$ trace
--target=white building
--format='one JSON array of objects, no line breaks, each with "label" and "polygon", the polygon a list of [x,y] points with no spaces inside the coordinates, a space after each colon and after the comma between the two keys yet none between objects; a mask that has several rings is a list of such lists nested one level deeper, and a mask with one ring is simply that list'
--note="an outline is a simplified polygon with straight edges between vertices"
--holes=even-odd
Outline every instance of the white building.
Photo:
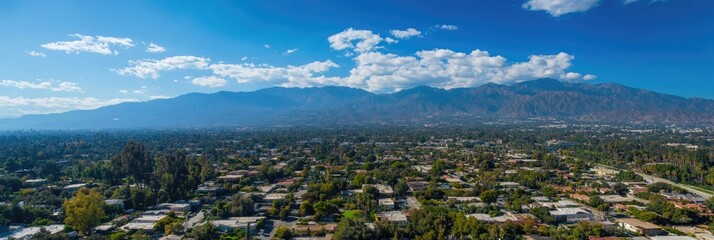
[{"label": "white building", "polygon": [[[380,184],[374,184],[370,185],[376,188],[379,194],[384,195],[390,196],[394,193],[392,187],[388,185]],[[364,191],[364,189],[366,186],[370,186],[369,184],[364,184],[362,188]]]},{"label": "white building", "polygon": [[647,222],[645,222],[635,218],[622,218],[620,219],[616,219],[618,225],[629,231],[635,232],[641,234],[650,236],[654,235],[658,235],[662,233],[662,228],[657,225]]},{"label": "white building", "polygon": [[555,210],[551,210],[550,213],[557,221],[571,222],[575,222],[590,221],[593,219],[593,214],[583,209],[579,208],[558,208]]},{"label": "white building", "polygon": [[385,211],[387,212],[383,212],[377,213],[377,217],[380,219],[385,219],[390,222],[396,223],[401,225],[406,224],[407,224],[408,221],[406,215],[401,211]]},{"label": "white building", "polygon": [[687,236],[653,236],[649,238],[652,240],[696,240],[698,239],[693,237]]},{"label": "white building", "polygon": [[247,230],[250,225],[251,232],[255,232],[257,229],[257,223],[261,220],[266,218],[264,217],[233,217],[228,219],[222,220],[217,220],[211,221],[211,224],[215,226],[221,230],[227,232],[233,231],[235,229],[240,229]]},{"label": "white building", "polygon": [[390,198],[380,198],[379,200],[378,198],[379,205],[385,207],[385,209],[392,210],[395,208],[395,202]]},{"label": "white building", "polygon": [[510,215],[504,215],[493,217],[487,214],[468,214],[464,216],[469,217],[477,218],[476,219],[481,222],[494,223],[499,222],[497,223],[502,223],[507,221],[511,221],[514,222],[519,220],[515,217]]},{"label": "white building", "polygon": [[56,234],[64,230],[65,226],[66,225],[56,224],[54,225],[50,225],[38,227],[29,227],[25,228],[21,227],[15,228],[11,227],[9,234],[5,235],[0,234],[0,240],[15,239],[29,239],[33,235],[39,233],[43,228],[51,234]]}]

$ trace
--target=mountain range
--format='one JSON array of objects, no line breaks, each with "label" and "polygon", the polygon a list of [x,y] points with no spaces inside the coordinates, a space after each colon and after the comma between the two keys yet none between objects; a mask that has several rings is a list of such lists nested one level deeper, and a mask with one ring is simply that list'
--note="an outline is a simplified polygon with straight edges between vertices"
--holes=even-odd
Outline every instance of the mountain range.
[{"label": "mountain range", "polygon": [[538,79],[509,85],[502,85],[491,83],[473,88],[442,89],[423,86],[388,94],[376,94],[360,89],[341,87],[288,88],[276,87],[247,92],[192,93],[169,99],[161,99],[144,102],[130,102],[88,110],[81,110],[55,114],[29,115],[17,118],[0,120],[0,129],[102,129],[125,128],[169,128],[245,126],[298,125],[386,123],[417,123],[435,121],[460,121],[464,120],[545,118],[598,123],[639,123],[668,124],[673,123],[714,124],[714,100],[673,96],[611,83],[594,84],[561,82],[553,79]]}]

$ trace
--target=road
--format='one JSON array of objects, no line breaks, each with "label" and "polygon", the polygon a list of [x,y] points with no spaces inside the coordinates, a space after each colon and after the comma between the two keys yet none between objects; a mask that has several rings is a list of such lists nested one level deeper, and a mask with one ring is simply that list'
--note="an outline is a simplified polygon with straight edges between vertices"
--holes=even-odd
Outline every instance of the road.
[{"label": "road", "polygon": [[409,209],[421,209],[421,205],[415,197],[408,197],[406,200],[409,207]]},{"label": "road", "polygon": [[197,224],[203,221],[205,216],[203,211],[199,211],[196,215],[190,218],[186,221],[185,221],[183,225],[185,229],[188,229],[192,228]]},{"label": "road", "polygon": [[670,180],[653,176],[642,173],[636,172],[635,173],[641,176],[645,181],[649,183],[653,183],[660,182],[670,184],[681,188],[706,199],[709,199],[714,196],[714,194],[708,193],[691,187],[691,186],[674,182]]},{"label": "road", "polygon": [[[660,182],[665,183],[679,187],[706,199],[709,199],[714,196],[714,194],[709,193],[699,190],[688,185],[674,182],[670,180],[650,175],[638,172],[634,172],[643,178],[646,182],[651,183],[655,183]],[[597,164],[597,165],[608,168],[622,171],[625,169],[621,169],[601,164]]]},{"label": "road", "polygon": [[287,221],[279,220],[266,219],[264,228],[261,230],[262,234],[259,234],[253,238],[258,239],[262,239],[267,240],[272,239],[275,235],[278,227],[283,226],[285,226],[292,229],[296,226],[297,220],[296,218],[290,217]]}]

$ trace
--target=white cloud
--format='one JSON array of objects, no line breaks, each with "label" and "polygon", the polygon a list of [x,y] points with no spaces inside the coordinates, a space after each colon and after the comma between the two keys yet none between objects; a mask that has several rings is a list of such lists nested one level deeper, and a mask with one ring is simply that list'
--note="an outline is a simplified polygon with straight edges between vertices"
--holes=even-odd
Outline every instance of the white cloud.
[{"label": "white cloud", "polygon": [[118,92],[124,94],[130,93],[129,92],[129,91],[125,89],[121,89],[123,90],[119,90]]},{"label": "white cloud", "polygon": [[264,44],[263,47],[266,48],[266,49],[272,47],[268,44]]},{"label": "white cloud", "polygon": [[163,47],[153,43],[149,43],[149,46],[146,47],[145,51],[151,53],[161,53],[166,51],[167,50]]},{"label": "white cloud", "polygon": [[91,97],[84,98],[74,97],[52,97],[34,98],[18,97],[0,96],[0,109],[4,110],[0,112],[0,117],[16,117],[28,114],[40,114],[64,112],[74,110],[86,110],[95,109],[104,106],[118,104],[124,102],[129,102],[138,101],[135,99],[124,99],[120,98],[106,99],[99,99]]},{"label": "white cloud", "polygon": [[390,33],[395,37],[399,39],[407,39],[416,36],[420,36],[421,34],[421,32],[413,28],[409,28],[405,30],[391,30]]},{"label": "white cloud", "polygon": [[[356,30],[352,28],[349,28],[341,32],[328,37],[328,41],[330,42],[330,47],[336,50],[353,49],[357,52],[366,52],[374,50],[377,46],[383,39],[378,35],[369,30]],[[352,43],[356,41],[356,44]]]},{"label": "white cloud", "polygon": [[34,51],[30,51],[26,53],[29,55],[35,57],[43,57],[43,59],[46,55],[45,53],[41,52]]},{"label": "white cloud", "polygon": [[[350,71],[350,76],[344,78],[341,84],[365,89],[375,92],[392,92],[421,85],[426,85],[443,88],[474,87],[490,82],[507,84],[540,78],[553,78],[568,81],[586,80],[579,73],[567,72],[574,57],[565,53],[561,53],[554,55],[534,55],[529,57],[529,61],[523,62],[510,63],[503,56],[491,56],[487,51],[475,50],[470,53],[455,52],[448,49],[437,49],[416,52],[415,56],[401,56],[376,52],[365,53],[356,57],[357,66]],[[595,76],[589,75],[590,79]]]},{"label": "white cloud", "polygon": [[245,61],[249,58],[246,56],[245,56],[241,58],[241,61]]},{"label": "white cloud", "polygon": [[129,75],[141,78],[149,78],[156,79],[160,76],[159,72],[181,69],[204,69],[208,67],[210,59],[201,57],[191,56],[172,56],[159,60],[151,59],[147,59],[135,61],[129,61],[129,64],[134,66],[112,70],[121,75]]},{"label": "white cloud", "polygon": [[82,90],[78,85],[77,83],[71,82],[61,82],[55,87],[51,88],[52,91],[57,92],[65,91],[70,92],[82,92]]},{"label": "white cloud", "polygon": [[284,56],[287,55],[297,52],[299,49],[295,48],[296,49],[290,49],[286,50],[283,54]]},{"label": "white cloud", "polygon": [[191,81],[193,85],[207,87],[214,88],[221,87],[225,86],[226,82],[224,79],[217,76],[209,76],[205,77],[201,77],[195,78]]},{"label": "white cloud", "polygon": [[533,55],[523,62],[512,62],[501,56],[493,55],[486,51],[476,50],[469,52],[458,52],[448,49],[436,49],[419,51],[412,55],[399,55],[391,53],[383,53],[378,45],[382,41],[391,42],[368,30],[357,30],[350,28],[328,38],[331,48],[338,50],[354,49],[346,52],[346,56],[351,56],[356,65],[346,76],[326,76],[330,69],[340,67],[330,60],[318,61],[303,65],[295,66],[289,65],[284,67],[265,64],[243,63],[239,64],[223,63],[210,64],[208,59],[189,56],[180,56],[175,59],[131,61],[133,66],[115,71],[121,74],[157,78],[159,72],[177,69],[187,69],[210,70],[213,76],[196,78],[191,81],[195,85],[211,87],[219,87],[224,85],[226,79],[233,79],[239,83],[255,83],[276,85],[290,87],[305,87],[331,85],[346,86],[360,88],[375,92],[392,92],[421,85],[425,85],[443,88],[476,87],[490,82],[502,84],[508,84],[541,78],[550,78],[566,81],[586,81],[595,79],[596,75],[579,73],[570,70],[575,56],[563,52],[551,55]]},{"label": "white cloud", "polygon": [[48,89],[52,87],[52,83],[48,81],[38,82],[21,81],[9,80],[0,80],[0,86],[11,87],[17,88],[20,89]]},{"label": "white cloud", "polygon": [[151,100],[162,99],[168,99],[173,97],[162,95],[152,95],[154,96],[150,96],[147,98]]},{"label": "white cloud", "polygon": [[138,89],[136,89],[131,92],[134,94],[141,95],[145,95],[150,92],[148,88],[146,86],[142,86]]},{"label": "white cloud", "polygon": [[387,37],[383,40],[389,44],[396,43],[398,43],[398,40],[392,39],[394,38]]},{"label": "white cloud", "polygon": [[80,88],[77,83],[73,82],[44,81],[32,82],[27,81],[5,80],[0,80],[0,86],[11,87],[19,89],[35,89],[50,90],[54,92],[82,92],[81,86]]},{"label": "white cloud", "polygon": [[449,30],[453,31],[454,30],[458,30],[458,26],[454,25],[450,25],[444,24],[436,27],[440,27],[438,28],[445,30]]},{"label": "white cloud", "polygon": [[127,48],[134,46],[132,39],[128,38],[122,38],[98,36],[90,36],[78,34],[71,34],[70,36],[80,39],[73,41],[62,41],[43,44],[41,46],[50,50],[64,51],[67,53],[76,53],[85,52],[96,53],[105,55],[109,55],[111,54],[116,55],[120,52],[110,47],[117,46]]},{"label": "white cloud", "polygon": [[330,60],[327,60],[322,62],[318,61],[299,66],[276,67],[263,64],[259,65],[253,64],[214,64],[210,67],[215,75],[231,78],[235,80],[239,83],[251,83],[255,82],[270,83],[283,86],[288,86],[292,87],[299,86],[317,86],[330,84],[335,85],[339,85],[339,78],[335,77],[328,78],[318,74],[328,71],[329,69],[339,67],[338,65]]},{"label": "white cloud", "polygon": [[580,12],[584,12],[596,6],[601,0],[529,0],[521,6],[524,8],[533,11],[545,11],[554,17],[558,17],[562,15],[571,13]]}]

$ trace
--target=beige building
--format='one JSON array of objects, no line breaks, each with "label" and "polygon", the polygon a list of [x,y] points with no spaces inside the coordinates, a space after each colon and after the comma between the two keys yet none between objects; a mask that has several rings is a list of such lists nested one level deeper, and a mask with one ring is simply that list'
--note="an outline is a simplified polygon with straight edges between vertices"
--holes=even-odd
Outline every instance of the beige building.
[{"label": "beige building", "polygon": [[661,227],[657,225],[634,218],[622,218],[620,219],[616,219],[618,225],[626,229],[626,230],[649,236],[662,234],[663,231]]}]

